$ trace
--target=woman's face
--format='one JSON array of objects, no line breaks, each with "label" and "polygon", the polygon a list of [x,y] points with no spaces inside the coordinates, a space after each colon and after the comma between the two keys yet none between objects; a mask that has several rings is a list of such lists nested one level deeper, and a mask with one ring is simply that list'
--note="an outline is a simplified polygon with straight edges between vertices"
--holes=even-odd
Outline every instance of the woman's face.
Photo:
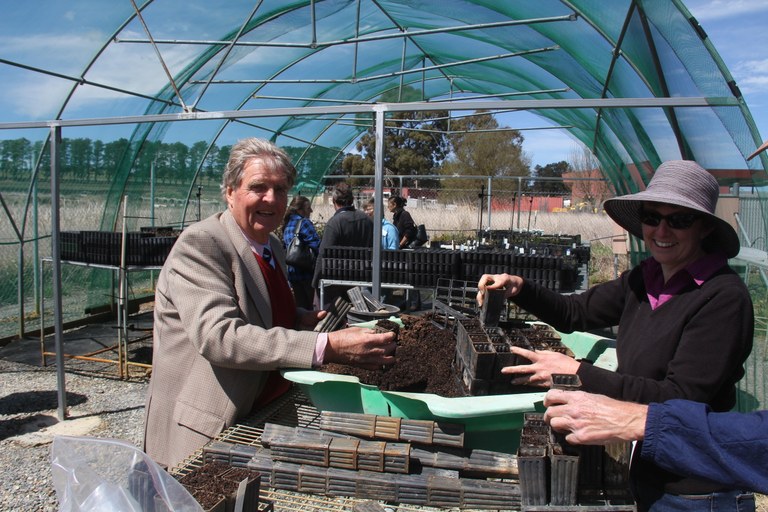
[{"label": "woman's face", "polygon": [[702,247],[702,240],[712,231],[713,227],[707,223],[704,217],[692,210],[683,207],[661,203],[645,202],[642,211],[641,220],[643,239],[653,258],[661,264],[665,280],[684,267],[703,256],[705,252]]}]

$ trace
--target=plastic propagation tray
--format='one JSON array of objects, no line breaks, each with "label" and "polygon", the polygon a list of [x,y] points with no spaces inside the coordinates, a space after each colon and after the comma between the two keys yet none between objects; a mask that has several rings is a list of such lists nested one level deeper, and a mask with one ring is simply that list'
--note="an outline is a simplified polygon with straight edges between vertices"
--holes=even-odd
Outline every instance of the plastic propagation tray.
[{"label": "plastic propagation tray", "polygon": [[[412,419],[443,421],[463,424],[465,428],[465,448],[492,450],[513,454],[517,452],[525,412],[543,412],[542,403],[545,391],[502,395],[472,396],[453,398],[447,398],[432,394],[389,391],[383,391],[374,386],[361,383],[357,377],[340,375],[310,370],[284,370],[282,376],[298,385],[318,410],[372,414]],[[575,358],[592,360],[597,366],[616,371],[615,340],[586,333],[577,332],[569,334],[559,333],[564,344],[573,351]]]}]

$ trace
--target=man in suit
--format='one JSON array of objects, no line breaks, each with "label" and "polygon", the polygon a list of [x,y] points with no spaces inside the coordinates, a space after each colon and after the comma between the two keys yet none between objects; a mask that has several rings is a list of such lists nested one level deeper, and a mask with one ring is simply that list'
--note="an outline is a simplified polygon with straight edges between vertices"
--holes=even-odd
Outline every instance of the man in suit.
[{"label": "man in suit", "polygon": [[393,333],[378,334],[366,329],[350,328],[330,333],[317,333],[310,330],[328,313],[296,308],[287,280],[282,242],[272,233],[281,223],[288,203],[288,194],[296,179],[296,171],[285,152],[265,140],[250,138],[233,145],[221,186],[227,209],[185,229],[167,258],[157,282],[154,317],[153,368],[146,405],[144,449],[156,462],[169,468],[175,466],[231,425],[285,391],[288,386],[276,370],[280,368],[312,368],[324,363],[350,364],[371,369],[394,363],[395,346]]},{"label": "man in suit", "polygon": [[[313,287],[319,290],[322,277],[322,261],[325,248],[337,246],[350,247],[364,247],[373,248],[373,220],[362,211],[355,208],[353,190],[347,182],[340,182],[334,187],[333,198],[335,212],[325,225],[319,249],[319,257],[314,270]],[[333,304],[338,297],[348,298],[346,293],[350,286],[333,285],[323,288],[323,307],[327,307]]]}]

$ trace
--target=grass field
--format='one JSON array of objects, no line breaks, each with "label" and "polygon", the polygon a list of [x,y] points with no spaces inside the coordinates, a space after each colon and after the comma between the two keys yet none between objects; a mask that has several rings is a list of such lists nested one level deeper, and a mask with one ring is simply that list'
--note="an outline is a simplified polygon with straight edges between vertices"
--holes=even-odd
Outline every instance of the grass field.
[{"label": "grass field", "polygon": [[[569,212],[550,213],[544,212],[526,212],[492,211],[490,229],[497,230],[537,230],[546,234],[581,235],[582,243],[591,245],[590,284],[604,281],[614,277],[616,269],[620,271],[627,268],[627,255],[618,255],[615,259],[611,245],[611,240],[614,234],[615,224],[605,213]],[[460,244],[470,239],[475,240],[479,228],[488,229],[488,215],[486,210],[481,218],[477,208],[473,205],[437,205],[433,207],[408,209],[417,224],[424,224],[431,239],[436,239]],[[316,200],[313,206],[312,220],[320,227],[333,215],[333,208]],[[385,211],[385,217],[391,221],[391,214]]]},{"label": "grass field", "polygon": [[[0,278],[0,338],[11,335],[18,329],[20,311],[18,298],[19,266],[20,257],[24,261],[22,278],[24,303],[23,313],[27,331],[38,328],[39,282],[34,263],[37,258],[50,257],[50,233],[51,219],[50,202],[41,201],[37,216],[39,238],[37,248],[33,242],[26,243],[20,256],[15,229],[22,227],[0,222]],[[592,245],[591,284],[612,278],[615,272],[615,260],[610,248],[610,239],[613,232],[613,222],[604,214],[569,212],[559,213],[491,211],[490,228],[497,230],[538,230],[548,234],[581,235],[583,242]],[[454,241],[459,244],[476,238],[478,227],[488,228],[488,212],[484,211],[481,218],[476,205],[451,205],[431,204],[420,208],[408,208],[417,223],[425,225],[431,239]],[[100,271],[76,269],[65,266],[62,270],[65,316],[69,318],[82,315],[85,307],[95,306],[107,302],[112,291],[109,287],[109,276],[99,276],[101,283],[94,288],[92,274]],[[64,196],[61,203],[60,226],[63,231],[99,230],[102,220],[105,197],[90,194]],[[183,202],[161,198],[153,211],[136,211],[129,206],[126,222],[128,231],[149,225],[152,217],[156,226],[177,226],[181,224]],[[320,229],[334,213],[333,207],[317,198],[313,207],[312,219]],[[222,209],[223,205],[216,197],[209,197],[199,205],[200,218],[204,218]],[[23,194],[8,194],[5,202],[11,212],[19,212],[26,198]],[[186,224],[197,220],[198,204],[190,203],[186,212]],[[152,281],[142,282],[137,280],[130,293],[147,293]],[[42,267],[45,290],[50,290],[50,264]],[[30,241],[33,230],[30,226],[33,217],[28,215],[25,239]],[[621,269],[625,267],[625,258],[620,258]],[[122,218],[117,218],[117,225],[122,227]],[[14,213],[15,218],[21,218],[21,213]],[[391,214],[385,212],[386,217],[391,219]]]}]

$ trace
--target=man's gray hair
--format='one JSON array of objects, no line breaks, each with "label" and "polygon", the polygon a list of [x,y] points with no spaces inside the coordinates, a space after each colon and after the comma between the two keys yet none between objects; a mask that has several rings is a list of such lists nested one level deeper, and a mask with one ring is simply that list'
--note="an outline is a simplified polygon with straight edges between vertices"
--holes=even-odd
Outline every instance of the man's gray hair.
[{"label": "man's gray hair", "polygon": [[235,189],[239,187],[242,180],[244,167],[250,160],[257,159],[271,172],[280,172],[284,173],[290,188],[295,184],[297,172],[287,153],[270,141],[257,138],[247,138],[239,141],[232,146],[227,164],[222,177],[221,190],[222,196],[226,202],[226,194],[229,187]]}]

